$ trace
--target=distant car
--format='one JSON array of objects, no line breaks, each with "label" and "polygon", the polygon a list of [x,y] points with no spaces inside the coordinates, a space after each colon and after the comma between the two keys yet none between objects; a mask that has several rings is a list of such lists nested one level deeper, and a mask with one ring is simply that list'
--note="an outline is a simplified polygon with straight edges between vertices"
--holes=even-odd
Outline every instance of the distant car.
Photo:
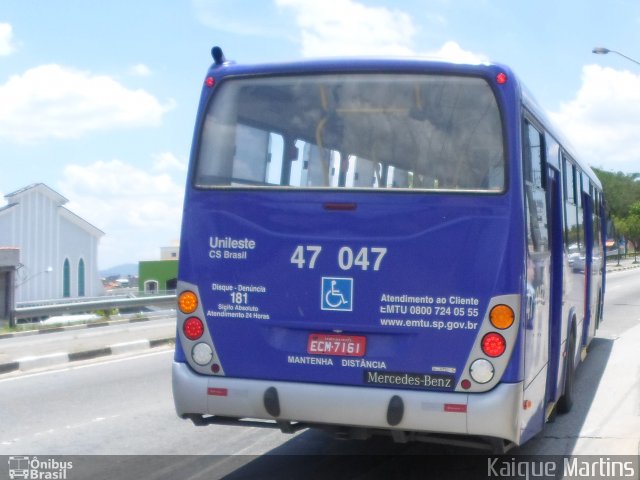
[{"label": "distant car", "polygon": [[578,258],[579,260],[580,254],[580,250],[578,245],[577,244],[573,244],[568,247],[568,262],[570,266],[574,266],[573,265]]},{"label": "distant car", "polygon": [[584,271],[585,268],[586,258],[584,251],[581,250],[578,244],[573,244],[568,247],[568,253],[567,257],[569,265],[573,272],[577,272]]},{"label": "distant car", "polygon": [[570,263],[572,268],[573,273],[574,272],[580,272],[584,271],[586,262],[586,258],[585,255],[579,254],[578,256],[574,258],[572,263]]}]

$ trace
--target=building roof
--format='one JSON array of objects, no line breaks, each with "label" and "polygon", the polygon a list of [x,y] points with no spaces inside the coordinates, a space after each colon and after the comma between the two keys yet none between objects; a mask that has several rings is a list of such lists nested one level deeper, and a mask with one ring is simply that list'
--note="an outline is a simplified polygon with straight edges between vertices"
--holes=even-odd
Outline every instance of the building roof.
[{"label": "building roof", "polygon": [[58,205],[64,205],[69,201],[65,197],[60,194],[43,183],[34,183],[16,191],[6,195],[5,196],[9,204],[15,203],[19,203],[19,198],[23,196],[27,192],[31,190],[38,189],[39,191],[47,196]]},{"label": "building roof", "polygon": [[60,212],[62,216],[78,226],[89,233],[96,237],[100,237],[106,235],[103,231],[93,225],[68,209],[64,207],[60,207]]},{"label": "building roof", "polygon": [[8,205],[0,208],[0,214],[20,204],[21,198],[36,191],[40,192],[50,199],[59,209],[60,215],[73,223],[95,237],[101,237],[105,235],[104,232],[76,214],[71,211],[64,206],[69,200],[54,190],[43,183],[35,183],[4,196],[8,200]]},{"label": "building roof", "polygon": [[17,205],[18,204],[12,203],[9,204],[1,207],[0,208],[0,213],[1,213],[8,210],[13,207]]}]

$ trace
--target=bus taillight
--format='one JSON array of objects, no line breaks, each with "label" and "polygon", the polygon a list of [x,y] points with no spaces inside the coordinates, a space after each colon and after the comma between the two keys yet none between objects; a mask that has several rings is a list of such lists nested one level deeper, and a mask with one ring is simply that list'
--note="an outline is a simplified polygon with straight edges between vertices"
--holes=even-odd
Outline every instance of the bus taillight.
[{"label": "bus taillight", "polygon": [[203,335],[204,331],[204,324],[199,318],[195,317],[190,317],[184,322],[183,326],[183,330],[184,334],[188,339],[193,341],[199,339]]},{"label": "bus taillight", "polygon": [[503,336],[494,332],[492,332],[485,335],[482,340],[481,347],[483,352],[488,356],[493,358],[501,356],[505,352],[506,348],[506,342]]}]

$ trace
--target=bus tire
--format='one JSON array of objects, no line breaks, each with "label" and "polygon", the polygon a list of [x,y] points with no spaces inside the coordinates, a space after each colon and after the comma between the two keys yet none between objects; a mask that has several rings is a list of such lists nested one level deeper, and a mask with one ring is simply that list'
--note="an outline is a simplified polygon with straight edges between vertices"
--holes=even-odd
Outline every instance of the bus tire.
[{"label": "bus tire", "polygon": [[562,414],[567,413],[571,410],[574,402],[574,391],[575,369],[575,350],[576,338],[575,329],[572,328],[570,336],[568,341],[567,354],[565,362],[565,373],[563,394],[559,399],[557,407],[558,412]]}]

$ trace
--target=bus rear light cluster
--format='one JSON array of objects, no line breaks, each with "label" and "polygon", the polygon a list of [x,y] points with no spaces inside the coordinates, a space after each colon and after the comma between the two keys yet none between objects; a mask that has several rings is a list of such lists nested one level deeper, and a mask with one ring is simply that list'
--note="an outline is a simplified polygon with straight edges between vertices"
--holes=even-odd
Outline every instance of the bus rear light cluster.
[{"label": "bus rear light cluster", "polygon": [[205,306],[197,285],[183,281],[178,281],[177,310],[178,344],[181,348],[180,355],[196,373],[208,375],[225,375],[224,369],[221,363],[214,339],[205,312]]},{"label": "bus rear light cluster", "polygon": [[509,360],[509,356],[517,339],[518,325],[517,307],[519,298],[515,295],[506,295],[499,297],[495,297],[480,327],[473,350],[467,361],[465,368],[466,375],[460,381],[458,389],[463,391],[480,392],[493,388],[502,375]]}]

